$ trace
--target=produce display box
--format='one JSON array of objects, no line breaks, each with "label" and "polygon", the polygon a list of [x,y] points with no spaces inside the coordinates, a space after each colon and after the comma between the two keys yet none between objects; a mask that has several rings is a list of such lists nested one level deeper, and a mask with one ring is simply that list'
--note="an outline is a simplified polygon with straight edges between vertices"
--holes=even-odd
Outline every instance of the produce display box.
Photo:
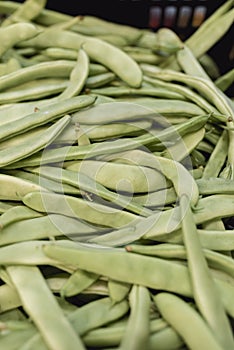
[{"label": "produce display box", "polygon": [[212,3],[207,1],[128,1],[90,2],[26,0],[22,6],[11,1],[0,1],[0,248],[0,350],[21,350],[152,350],[156,349],[201,350],[234,350],[234,109],[231,84],[234,73],[232,66],[232,46],[233,0]]}]

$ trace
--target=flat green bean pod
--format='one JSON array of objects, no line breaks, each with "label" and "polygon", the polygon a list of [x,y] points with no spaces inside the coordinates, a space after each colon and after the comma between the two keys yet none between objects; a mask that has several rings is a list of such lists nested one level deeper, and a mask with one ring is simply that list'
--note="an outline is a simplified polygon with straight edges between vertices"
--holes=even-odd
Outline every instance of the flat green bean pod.
[{"label": "flat green bean pod", "polygon": [[4,124],[1,128],[0,135],[0,139],[3,140],[32,129],[36,127],[47,123],[57,119],[67,113],[69,113],[88,106],[93,103],[94,103],[95,99],[94,97],[83,95],[74,97],[65,101],[58,102],[44,107],[40,109],[35,111],[32,113],[21,118],[16,120],[13,124],[10,122]]},{"label": "flat green bean pod", "polygon": [[78,52],[77,61],[75,66],[71,72],[70,77],[69,83],[66,89],[58,96],[56,100],[62,100],[67,99],[80,94],[87,80],[89,72],[89,59],[85,51],[81,48],[80,48]]},{"label": "flat green bean pod", "polygon": [[17,177],[12,176],[3,174],[0,174],[0,196],[1,200],[19,201],[27,193],[33,192],[34,191],[38,191],[42,190],[41,186],[35,184],[29,181],[24,180]]},{"label": "flat green bean pod", "polygon": [[35,79],[52,77],[55,78],[68,78],[71,72],[74,67],[75,63],[67,60],[56,60],[58,61],[46,62],[38,63],[34,65],[28,67],[22,68],[16,71],[1,77],[0,78],[0,91],[5,90],[22,84],[29,81],[33,81]]},{"label": "flat green bean pod", "polygon": [[[102,232],[107,232],[107,229],[99,229],[96,227],[85,223],[79,220],[68,217],[61,215],[51,214],[45,216],[38,212],[38,217],[13,222],[14,217],[8,219],[13,221],[8,225],[1,229],[0,245],[2,246],[15,243],[37,240],[42,239],[46,239],[67,236],[73,239],[81,241],[85,241],[98,235]],[[14,233],[17,232],[17,235]]]},{"label": "flat green bean pod", "polygon": [[92,60],[102,64],[112,71],[130,86],[135,87],[140,87],[142,80],[142,72],[137,63],[124,52],[118,48],[106,42],[96,38],[83,36],[84,35],[63,30],[59,31],[58,30],[48,29],[41,33],[34,39],[25,41],[25,42],[19,46],[34,46],[44,48],[48,48],[52,45],[58,47],[72,49],[78,49],[82,46]]},{"label": "flat green bean pod", "polygon": [[221,90],[223,91],[227,90],[232,83],[233,83],[234,77],[234,69],[229,70],[227,73],[220,77],[215,81],[215,85]]},{"label": "flat green bean pod", "polygon": [[131,289],[131,284],[127,283],[120,282],[112,279],[108,279],[108,289],[110,297],[113,303],[117,303],[127,298]]},{"label": "flat green bean pod", "polygon": [[105,162],[90,160],[84,160],[67,166],[66,168],[73,171],[87,175],[92,174],[97,182],[108,188],[116,191],[117,192],[125,192],[136,193],[149,192],[164,188],[168,186],[164,177],[160,172],[149,168],[141,164],[136,163],[134,159],[129,159],[133,161],[131,165],[109,162]]},{"label": "flat green bean pod", "polygon": [[182,221],[182,225],[183,239],[187,255],[188,264],[195,301],[201,314],[204,318],[220,344],[224,348],[234,348],[234,342],[231,327],[223,306],[220,296],[215,287],[215,283],[210,272],[204,255],[201,246],[197,233],[197,230],[190,206],[188,197],[184,195],[180,198],[180,202]]},{"label": "flat green bean pod", "polygon": [[49,191],[57,193],[63,193],[73,195],[77,195],[81,193],[79,189],[76,187],[72,185],[67,184],[54,181],[56,179],[50,179],[45,177],[40,174],[40,175],[31,172],[19,170],[14,170],[12,171],[8,171],[7,173],[8,175],[12,175],[22,179],[27,180],[35,184],[39,185],[43,188],[48,190]]},{"label": "flat green bean pod", "polygon": [[17,221],[29,219],[39,217],[43,216],[42,215],[42,214],[38,212],[26,207],[27,206],[16,206],[9,209],[4,213],[0,216],[0,230],[1,230],[8,225],[12,223]]},{"label": "flat green bean pod", "polygon": [[[49,289],[41,273],[37,267],[27,266],[8,266],[7,270],[22,301],[24,309],[30,316],[41,332],[41,334],[46,343],[50,348],[55,350],[64,349],[74,349],[74,345],[78,349],[85,349],[82,342],[65,316],[56,301],[52,293]],[[41,308],[40,298],[43,297],[44,308]],[[66,335],[63,334],[65,330]]]},{"label": "flat green bean pod", "polygon": [[[148,245],[132,244],[125,247],[125,249],[129,252],[137,253],[147,255],[170,259],[182,259],[187,260],[186,250],[184,246],[182,245],[166,243],[161,244],[153,245]],[[203,249],[203,253],[208,263],[209,267],[215,268],[221,270],[234,277],[234,265],[232,259],[228,257],[223,254],[213,251],[209,249]],[[201,236],[198,229],[198,234],[199,240]],[[225,231],[222,232],[225,233]],[[199,231],[202,232],[204,231]],[[205,231],[208,232],[210,231]]]},{"label": "flat green bean pod", "polygon": [[54,139],[58,136],[70,121],[71,117],[67,115],[60,119],[51,126],[45,131],[44,130],[38,135],[38,139],[34,139],[34,134],[31,138],[27,138],[27,142],[23,142],[17,145],[17,148],[11,149],[4,149],[0,150],[0,168],[25,158],[33,154],[47,146],[52,143]]},{"label": "flat green bean pod", "polygon": [[4,28],[0,28],[1,43],[0,48],[0,57],[9,49],[11,48],[20,42],[25,40],[30,39],[38,35],[39,31],[36,26],[30,23],[16,23],[11,25]]},{"label": "flat green bean pod", "polygon": [[2,26],[8,26],[13,23],[18,22],[26,22],[32,20],[40,14],[40,13],[44,8],[46,4],[46,0],[26,0],[20,7],[16,7],[14,12],[3,21]]},{"label": "flat green bean pod", "polygon": [[97,225],[101,225],[101,227],[119,227],[123,226],[137,218],[137,216],[131,213],[119,210],[110,206],[100,204],[96,202],[70,196],[64,196],[57,194],[53,194],[47,195],[45,191],[44,193],[37,192],[36,194],[30,193],[26,196],[23,199],[24,204],[31,208],[40,212],[49,213],[62,214],[71,217],[78,218]]},{"label": "flat green bean pod", "polygon": [[77,173],[66,169],[62,169],[57,167],[46,167],[44,166],[39,168],[28,169],[42,177],[40,184],[44,186],[43,176],[51,180],[52,179],[56,181],[60,184],[60,189],[63,184],[76,187],[75,188],[80,188],[80,192],[84,197],[90,195],[95,194],[101,197],[106,200],[114,203],[121,207],[138,214],[143,216],[147,216],[151,214],[151,211],[136,203],[127,197],[127,198],[119,193],[114,192],[109,190],[94,180],[89,176],[82,173]]},{"label": "flat green bean pod", "polygon": [[120,344],[119,349],[123,350],[125,349],[140,350],[144,346],[148,347],[150,328],[150,294],[147,288],[140,286],[134,285],[131,290],[129,295],[130,303],[130,315],[126,327],[126,329]]},{"label": "flat green bean pod", "polygon": [[16,59],[13,57],[6,62],[0,64],[0,76],[2,76],[8,74],[17,70],[21,68],[21,66],[17,59]]},{"label": "flat green bean pod", "polygon": [[72,275],[71,275],[63,286],[60,292],[62,297],[67,297],[76,295],[80,293],[91,285],[97,280],[99,279],[99,275],[82,270],[77,269]]},{"label": "flat green bean pod", "polygon": [[32,86],[27,86],[27,83],[21,85],[16,88],[9,89],[6,91],[0,92],[0,104],[8,104],[13,103],[30,100],[36,100],[41,98],[46,97],[60,93],[67,88],[68,84],[67,80],[63,79],[51,80],[53,79],[45,79],[44,83],[42,78],[41,79]]},{"label": "flat green bean pod", "polygon": [[[158,293],[154,298],[156,304],[159,310],[163,317],[179,334],[185,341],[186,345],[192,350],[207,349],[207,345],[210,348],[219,350],[224,349],[218,342],[216,338],[216,334],[213,334],[205,322],[202,318],[197,311],[180,298],[172,294],[168,293]],[[192,322],[192,328],[187,326],[187,322]]]}]

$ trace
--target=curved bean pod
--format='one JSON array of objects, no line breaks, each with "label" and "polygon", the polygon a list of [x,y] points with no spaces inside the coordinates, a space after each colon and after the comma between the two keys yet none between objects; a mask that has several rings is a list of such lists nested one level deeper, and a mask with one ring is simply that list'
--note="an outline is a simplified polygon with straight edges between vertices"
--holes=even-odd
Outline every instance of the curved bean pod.
[{"label": "curved bean pod", "polygon": [[9,49],[11,48],[20,42],[25,40],[30,39],[38,35],[39,31],[36,27],[36,26],[30,23],[14,23],[16,24],[12,24],[9,26],[4,28],[0,28],[1,43],[0,48],[0,57]]},{"label": "curved bean pod", "polygon": [[74,97],[65,101],[58,102],[44,107],[39,110],[32,113],[21,118],[16,120],[13,124],[10,122],[3,124],[0,131],[0,139],[3,140],[32,129],[38,126],[42,125],[59,118],[65,114],[75,111],[80,108],[84,108],[95,102],[95,98],[90,96],[80,96]]},{"label": "curved bean pod", "polygon": [[[188,345],[191,350],[207,349],[207,345],[211,349],[221,350],[224,349],[218,342],[216,338],[216,334],[213,334],[208,327],[205,322],[195,309],[191,307],[185,302],[180,298],[172,294],[168,293],[158,293],[154,298],[156,305],[163,317],[178,333],[185,341],[186,345]],[[189,321],[190,326],[187,325]]]},{"label": "curved bean pod", "polygon": [[108,68],[129,85],[133,87],[140,87],[142,82],[142,72],[137,63],[124,52],[118,48],[106,42],[96,38],[88,37],[75,33],[63,30],[59,31],[49,29],[40,34],[34,39],[28,40],[19,45],[24,47],[31,46],[46,48],[51,46],[55,46],[63,48],[74,49],[78,49],[82,46],[92,60],[102,64]]},{"label": "curved bean pod", "polygon": [[66,115],[51,126],[45,131],[44,130],[39,134],[39,138],[37,139],[34,138],[34,134],[31,138],[27,138],[27,142],[22,141],[22,143],[17,145],[19,147],[12,149],[6,149],[0,150],[0,167],[3,167],[25,158],[33,154],[47,146],[52,143],[55,138],[62,132],[71,119],[69,115]]},{"label": "curved bean pod", "polygon": [[229,348],[234,348],[234,342],[231,327],[223,306],[220,296],[215,287],[215,283],[209,269],[198,238],[196,226],[190,206],[188,195],[183,195],[180,199],[180,203],[182,223],[182,229],[184,245],[187,253],[188,265],[192,286],[194,298],[200,312],[204,318],[220,344],[224,349]]}]

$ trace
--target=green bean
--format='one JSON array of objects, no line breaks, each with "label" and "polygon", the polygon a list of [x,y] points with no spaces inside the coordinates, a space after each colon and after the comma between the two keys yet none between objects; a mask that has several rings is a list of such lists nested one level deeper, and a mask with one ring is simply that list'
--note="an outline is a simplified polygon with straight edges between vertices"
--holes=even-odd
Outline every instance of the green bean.
[{"label": "green bean", "polygon": [[187,74],[200,77],[209,80],[211,80],[199,62],[194,55],[191,49],[186,45],[184,45],[182,50],[179,50],[176,54],[177,59],[179,64],[184,72]]},{"label": "green bean", "polygon": [[124,37],[122,38],[128,42],[129,44],[133,43],[139,38],[141,34],[140,30],[131,26],[120,24],[110,22],[103,19],[92,16],[84,16],[77,25],[74,29],[76,31],[83,34],[96,36],[97,35],[107,35],[107,33],[110,35]]},{"label": "green bean", "polygon": [[159,189],[165,188],[168,186],[165,180],[165,177],[157,170],[151,169],[146,166],[136,163],[133,158],[131,165],[120,164],[118,163],[107,162],[88,160],[84,160],[80,162],[77,161],[76,163],[66,167],[68,169],[80,173],[80,172],[86,175],[93,174],[95,179],[95,181],[108,188],[116,191],[134,193],[150,192]]},{"label": "green bean", "polygon": [[217,230],[224,231],[225,229],[225,227],[223,221],[220,219],[216,219],[209,221],[205,223],[202,225],[202,229],[211,230]]},{"label": "green bean", "polygon": [[[90,225],[85,224],[81,221],[72,218],[66,217],[62,215],[50,214],[51,215],[41,216],[36,218],[19,221],[12,223],[1,230],[0,242],[0,246],[6,245],[19,242],[24,242],[30,240],[47,239],[57,237],[64,237],[64,235],[71,237],[80,241],[86,241],[91,238],[101,233],[108,231],[104,229],[99,229]],[[14,217],[11,219],[14,220]],[[17,235],[15,234],[17,231]]]},{"label": "green bean", "polygon": [[[72,30],[72,29],[80,20],[80,16],[77,16],[73,17],[73,16],[69,18],[71,19],[66,20],[61,22],[55,23],[49,27],[51,28],[49,29],[64,30]],[[43,28],[44,29],[45,29],[44,25]]]},{"label": "green bean", "polygon": [[216,230],[198,230],[199,237],[202,245],[203,247],[214,250],[219,250],[223,251],[232,250],[234,245],[233,238],[233,234],[234,234],[233,230],[224,230],[226,231],[220,230],[222,231]]},{"label": "green bean", "polygon": [[19,144],[17,148],[11,150],[7,149],[0,150],[0,155],[1,159],[0,164],[0,168],[25,158],[33,154],[47,146],[52,143],[55,138],[60,134],[65,127],[70,121],[71,117],[67,115],[62,118],[58,120],[55,124],[49,127],[46,131],[42,131],[40,135],[39,134],[40,139],[35,139],[34,136],[30,139],[28,137],[27,142],[23,142]]},{"label": "green bean", "polygon": [[34,25],[30,23],[18,23],[14,24],[11,24],[10,26],[3,28],[0,29],[1,41],[0,52],[0,56],[1,56],[9,49],[20,42],[35,37],[39,32],[35,25]]},{"label": "green bean", "polygon": [[186,117],[202,115],[205,111],[195,104],[190,102],[179,100],[169,99],[171,100],[158,98],[157,99],[150,97],[127,97],[127,101],[123,98],[117,98],[115,102],[127,102],[132,104],[136,104],[142,107],[148,108],[156,113],[162,114],[163,116],[170,117],[169,121],[173,115],[178,116],[180,122],[184,122],[183,117]]},{"label": "green bean", "polygon": [[156,208],[165,205],[169,204],[174,203],[176,202],[177,196],[175,191],[173,187],[166,189],[141,195],[137,195],[133,197],[134,202],[135,202],[145,206],[143,207]]},{"label": "green bean", "polygon": [[181,349],[181,347],[184,343],[183,340],[178,334],[172,327],[166,327],[166,328],[162,330],[151,335],[149,341],[150,345],[150,349],[152,350],[156,348],[159,350],[172,350]]},{"label": "green bean", "polygon": [[0,338],[0,346],[5,349],[14,350],[16,350],[20,348],[22,344],[24,344],[27,340],[29,337],[33,336],[36,332],[35,328],[31,327],[27,329],[22,329],[11,331],[6,332],[6,333],[1,335]]},{"label": "green bean", "polygon": [[44,48],[50,47],[52,42],[54,47],[55,46],[63,48],[74,49],[78,49],[82,46],[92,60],[102,64],[108,68],[129,85],[133,87],[138,87],[141,85],[142,77],[142,73],[140,68],[137,63],[121,50],[110,44],[97,38],[87,37],[77,33],[74,33],[63,30],[57,31],[52,29],[50,30],[46,30],[40,34],[34,39],[28,40],[24,42],[24,45],[29,46],[34,46]]},{"label": "green bean", "polygon": [[186,43],[190,48],[196,57],[200,57],[210,49],[229,29],[233,22],[233,9],[229,10],[233,4],[232,0],[224,3],[224,5],[219,8],[208,20],[204,22],[196,32],[196,33],[186,40]]},{"label": "green bean", "polygon": [[13,205],[8,202],[7,203],[2,201],[0,201],[0,213],[2,214],[4,213],[9,209],[13,207],[15,206]]},{"label": "green bean", "polygon": [[101,88],[94,88],[89,91],[94,94],[101,94],[112,97],[129,96],[133,95],[133,96],[137,95],[142,96],[149,96],[174,99],[180,100],[184,100],[184,97],[180,94],[176,92],[171,91],[162,87],[157,87],[142,85],[142,86],[136,89],[126,86],[115,87],[109,86]]},{"label": "green bean", "polygon": [[198,187],[199,189],[199,193],[203,195],[216,194],[233,194],[234,192],[234,180],[228,180],[220,178],[203,178],[197,180]]},{"label": "green bean", "polygon": [[48,193],[49,194],[37,192],[36,194],[30,193],[23,198],[23,203],[29,207],[40,212],[46,212],[59,214],[63,214],[70,217],[79,218],[88,222],[107,227],[120,227],[134,220],[137,216],[131,213],[119,210],[106,205],[100,204],[96,202],[88,201],[83,199],[77,198],[70,196],[63,196],[58,194]]},{"label": "green bean", "polygon": [[208,266],[201,247],[197,234],[197,230],[189,204],[189,200],[187,195],[183,195],[180,199],[182,225],[183,239],[187,254],[188,264],[193,290],[194,298],[200,312],[217,338],[218,341],[223,348],[234,348],[234,343],[231,328],[218,292],[215,287],[214,281],[209,271]]},{"label": "green bean", "polygon": [[200,77],[187,75],[183,73],[166,70],[161,70],[154,76],[160,79],[168,81],[175,80],[179,82],[184,83],[198,90],[209,101],[214,104],[217,109],[222,113],[227,116],[232,115],[232,110],[227,101],[224,95],[220,92],[218,90],[213,83],[205,79]]},{"label": "green bean", "polygon": [[[180,93],[181,94],[185,97],[192,101],[202,108],[204,111],[218,113],[218,111],[203,98],[199,95],[193,91],[183,86],[176,84],[161,82],[160,80],[151,78],[146,76],[144,79],[145,81],[149,82],[154,85],[154,86],[172,90],[176,93]],[[152,76],[154,74],[150,73],[151,77]]]},{"label": "green bean", "polygon": [[[1,313],[3,313],[9,310],[12,310],[22,305],[22,304],[17,292],[14,287],[6,284],[2,284],[0,287],[0,296],[1,304],[0,302],[1,309]],[[0,344],[1,346],[1,342],[0,340]]]},{"label": "green bean", "polygon": [[131,284],[127,283],[125,283],[111,279],[108,279],[108,288],[109,294],[113,304],[120,302],[125,299],[126,299],[128,295],[131,288]]},{"label": "green bean", "polygon": [[[124,333],[126,325],[123,321],[119,325],[115,325],[101,328],[93,330],[84,335],[83,340],[86,346],[91,346],[100,346],[99,347],[119,345]],[[150,333],[151,331],[150,340],[150,349],[153,348],[153,343],[155,343],[156,339],[161,337],[154,337],[157,335],[163,330],[168,329],[167,325],[162,319],[150,320]]]},{"label": "green bean", "polygon": [[231,85],[233,83],[234,77],[234,69],[232,69],[220,77],[215,81],[215,85],[221,90],[224,91],[228,89]]},{"label": "green bean", "polygon": [[170,147],[166,148],[166,150],[161,153],[162,158],[163,157],[168,158],[175,160],[179,162],[181,161],[191,153],[198,145],[204,137],[205,133],[205,128],[202,128],[196,132],[190,133],[184,136],[174,145]]},{"label": "green bean", "polygon": [[[41,265],[51,265],[69,273],[74,272],[76,268],[73,266],[66,266],[62,264],[58,264],[56,261],[45,256],[42,249],[43,244],[51,244],[51,241],[43,241],[33,241],[21,242],[9,245],[1,248],[4,254],[6,255],[2,257],[4,261],[6,266],[17,265],[26,265],[30,266]],[[73,242],[67,241],[62,240],[58,242],[62,242],[66,246]],[[9,248],[11,253],[15,254],[13,258],[12,254],[10,258],[6,256],[9,252]],[[23,246],[23,251],[16,251]],[[22,255],[27,251],[27,257]],[[31,248],[31,253],[29,252]]]},{"label": "green bean", "polygon": [[[172,182],[176,192],[178,196],[182,193],[186,193],[190,195],[190,199],[192,204],[196,204],[198,200],[199,195],[197,185],[193,178],[187,170],[178,162],[168,159],[161,157],[154,156],[150,153],[139,150],[133,150],[135,151],[126,152],[122,154],[124,159],[129,159],[133,163],[138,165],[152,168],[162,173],[166,178]],[[183,185],[179,182],[183,179]]]},{"label": "green bean", "polygon": [[180,39],[173,30],[172,30],[168,28],[160,28],[157,32],[158,50],[161,52],[170,54],[177,53],[182,49],[183,49],[183,45]]},{"label": "green bean", "polygon": [[[198,152],[199,151],[201,153],[205,152],[210,155],[213,151],[214,149],[215,148],[203,139],[200,143],[198,143],[196,148]],[[206,135],[207,134],[203,135],[206,136]]]},{"label": "green bean", "polygon": [[77,269],[79,270],[74,271],[72,275],[71,275],[63,286],[60,292],[62,297],[68,297],[76,295],[80,293],[94,283],[99,277],[99,275],[82,270]]},{"label": "green bean", "polygon": [[20,201],[24,196],[26,193],[30,193],[34,191],[39,191],[42,189],[40,186],[36,185],[29,181],[24,180],[13,176],[2,174],[0,174],[0,198],[4,200],[16,201]]},{"label": "green bean", "polygon": [[128,52],[128,55],[133,58],[136,62],[141,63],[157,64],[157,63],[161,61],[161,57],[160,57],[153,53],[147,52],[149,53],[133,52]]},{"label": "green bean", "polygon": [[0,139],[3,140],[32,129],[37,126],[42,125],[54,120],[67,113],[78,110],[77,109],[86,107],[93,103],[95,99],[93,97],[80,95],[80,96],[74,97],[65,101],[58,102],[42,108],[40,110],[27,115],[24,117],[16,120],[13,124],[10,122],[4,124],[1,128],[0,135]]},{"label": "green bean", "polygon": [[62,183],[64,184],[58,183],[60,182],[52,181],[55,179],[49,179],[40,175],[42,174],[38,175],[37,174],[24,171],[20,170],[14,170],[12,171],[8,171],[7,174],[10,175],[15,176],[24,180],[27,180],[37,185],[40,185],[43,189],[47,189],[49,191],[57,193],[62,193],[76,195],[81,193],[79,189],[76,187],[68,184]]},{"label": "green bean", "polygon": [[[83,124],[82,127],[84,131],[88,138],[95,141],[100,140],[104,141],[113,138],[127,136],[131,135],[135,136],[143,134],[150,130],[154,126],[152,121],[146,119],[142,120],[125,123],[115,123],[100,125],[91,125],[93,126]],[[56,143],[62,139],[63,135],[61,135],[61,139],[59,136],[56,140]],[[70,127],[70,133],[73,133],[72,129]]]},{"label": "green bean", "polygon": [[[155,256],[168,259],[180,259],[185,260],[187,259],[186,250],[184,246],[182,245],[166,243],[162,243],[164,244],[150,245],[130,244],[124,248],[129,252],[137,253],[151,256]],[[234,267],[233,260],[229,257],[227,257],[222,254],[213,251],[209,249],[203,249],[203,254],[207,261],[209,267],[221,270],[233,277],[234,277]],[[199,239],[200,238],[199,231],[197,231]]]},{"label": "green bean", "polygon": [[[78,122],[82,124],[91,125],[109,124],[111,123],[125,121],[131,121],[140,119],[144,119],[152,117],[152,118],[156,117],[155,112],[149,108],[145,107],[141,107],[140,105],[129,102],[110,102],[108,103],[94,105],[88,109],[81,111],[76,112],[72,114],[72,123]],[[164,123],[163,117],[162,120],[159,120],[158,123],[164,125],[165,121]]]},{"label": "green bean", "polygon": [[13,72],[21,68],[21,66],[17,59],[16,60],[13,56],[12,58],[9,58],[6,63],[1,63],[0,66],[0,76],[2,76]]},{"label": "green bean", "polygon": [[218,177],[227,157],[228,147],[228,137],[227,132],[228,131],[224,130],[221,135],[213,151],[210,156],[204,169],[202,178],[207,179],[211,177]]},{"label": "green bean", "polygon": [[41,50],[41,53],[51,59],[55,59],[59,60],[61,59],[70,60],[74,61],[77,60],[77,50],[71,49],[66,49],[54,47],[50,47],[43,50]]},{"label": "green bean", "polygon": [[199,61],[201,65],[207,73],[211,79],[217,79],[220,75],[219,67],[218,66],[214,60],[210,55],[206,54],[205,54],[200,57],[199,56]]},{"label": "green bean", "polygon": [[9,16],[3,21],[1,25],[3,26],[7,26],[15,22],[26,22],[32,20],[39,15],[42,10],[45,6],[47,1],[43,0],[27,0],[19,7]]},{"label": "green bean", "polygon": [[[106,324],[112,322],[126,314],[128,310],[128,304],[124,299],[124,301],[113,306],[109,298],[102,298],[102,299],[91,302],[84,306],[69,314],[67,318],[75,330],[77,334],[82,335],[87,332],[91,330]],[[44,350],[45,347],[41,348],[42,344],[42,338],[40,334],[37,334],[30,339],[30,346],[25,349],[35,348]]]},{"label": "green bean", "polygon": [[[50,277],[46,278],[46,281],[49,287],[53,293],[60,293],[61,290],[64,284],[67,282],[68,278],[67,276],[65,277]],[[62,297],[58,297],[58,301],[60,305],[65,312],[67,314],[68,314],[72,311],[76,310],[76,306],[72,304],[66,302],[64,298],[63,300]]]},{"label": "green bean", "polygon": [[57,98],[59,100],[67,99],[80,94],[87,80],[88,75],[89,71],[89,59],[85,51],[81,48],[78,50],[77,62],[75,66],[71,72],[70,75],[69,85],[67,87]]},{"label": "green bean", "polygon": [[150,312],[150,295],[148,289],[142,286],[134,285],[131,290],[129,295],[130,303],[130,315],[126,327],[126,329],[120,344],[119,349],[126,349],[139,350],[144,347],[148,348],[149,335],[150,331],[150,318],[149,320]]},{"label": "green bean", "polygon": [[[85,349],[81,341],[59,307],[53,295],[50,291],[42,275],[37,267],[21,266],[8,266],[7,270],[18,292],[24,308],[41,332],[43,338],[50,349],[74,349],[74,345],[78,349]],[[43,309],[41,306],[41,300],[43,300]]]},{"label": "green bean", "polygon": [[107,282],[101,279],[100,279],[96,282],[95,282],[89,287],[83,291],[83,294],[88,294],[86,295],[95,294],[101,296],[109,296]]},{"label": "green bean", "polygon": [[42,214],[28,208],[24,206],[16,206],[9,209],[4,213],[0,216],[0,230],[1,230],[8,225],[14,222],[22,220],[34,218],[43,216],[42,215]]},{"label": "green bean", "polygon": [[52,77],[57,78],[67,78],[74,67],[75,63],[67,60],[57,60],[55,61],[38,63],[28,67],[20,69],[4,76],[0,77],[0,90],[3,90],[11,88],[29,81],[33,81],[35,79]]},{"label": "green bean", "polygon": [[40,79],[39,81],[34,82],[34,86],[29,86],[32,85],[27,83],[17,86],[17,88],[7,89],[9,90],[0,93],[0,104],[13,103],[28,100],[34,100],[52,95],[57,94],[61,92],[67,88],[68,84],[67,80],[61,79],[54,80],[50,79],[44,79]]},{"label": "green bean", "polygon": [[[184,340],[186,344],[189,348],[193,350],[204,349],[210,348],[219,350],[224,349],[218,342],[216,339],[216,334],[211,331],[206,323],[196,310],[190,306],[179,297],[169,293],[158,293],[154,298],[156,304],[159,310],[162,315],[166,320],[178,333]],[[187,327],[188,321],[192,327]]]},{"label": "green bean", "polygon": [[104,298],[101,300],[97,300],[90,303],[78,309],[69,315],[69,320],[72,324],[75,329],[78,333],[78,334],[82,335],[91,330],[114,321],[124,316],[128,312],[129,306],[127,301],[125,300],[119,303],[113,304],[110,298]]},{"label": "green bean", "polygon": [[[112,34],[100,34],[95,36],[96,37],[107,42],[108,43],[113,45],[117,47],[122,47],[128,44],[128,42],[125,37],[121,36],[122,35]],[[131,55],[130,56],[131,58]]]},{"label": "green bean", "polygon": [[[39,174],[43,179],[43,175],[48,178],[71,186],[78,187],[81,192],[95,194],[122,207],[123,207],[133,212],[144,216],[148,216],[152,212],[137,204],[125,197],[120,194],[115,194],[115,192],[109,190],[94,180],[89,176],[82,173],[78,174],[72,171],[69,171],[65,169],[61,169],[56,167],[41,167],[39,168],[34,168],[32,171]],[[42,180],[41,185],[44,185]]]},{"label": "green bean", "polygon": [[92,76],[87,79],[85,84],[86,88],[91,89],[100,87],[110,83],[116,78],[115,74],[111,73],[113,72],[108,72],[106,73],[100,74]]}]

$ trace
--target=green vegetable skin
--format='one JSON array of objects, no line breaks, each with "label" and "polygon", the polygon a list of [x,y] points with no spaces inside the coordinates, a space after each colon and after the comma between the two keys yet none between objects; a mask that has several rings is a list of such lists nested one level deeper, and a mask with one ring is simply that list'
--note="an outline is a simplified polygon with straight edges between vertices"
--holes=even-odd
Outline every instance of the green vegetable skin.
[{"label": "green vegetable skin", "polygon": [[0,117],[0,326],[0,349],[9,350],[81,350],[93,348],[106,349],[146,350],[201,349],[234,350],[233,329],[230,322],[234,315],[234,263],[233,259],[234,241],[233,219],[234,211],[234,117],[233,101],[225,93],[233,80],[233,69],[221,76],[214,61],[207,52],[228,30],[233,22],[233,0],[227,1],[210,16],[185,43],[170,28],[162,28],[155,32],[115,23],[91,16],[74,17],[46,9],[46,0],[26,0],[21,4],[11,1],[0,1]]}]

